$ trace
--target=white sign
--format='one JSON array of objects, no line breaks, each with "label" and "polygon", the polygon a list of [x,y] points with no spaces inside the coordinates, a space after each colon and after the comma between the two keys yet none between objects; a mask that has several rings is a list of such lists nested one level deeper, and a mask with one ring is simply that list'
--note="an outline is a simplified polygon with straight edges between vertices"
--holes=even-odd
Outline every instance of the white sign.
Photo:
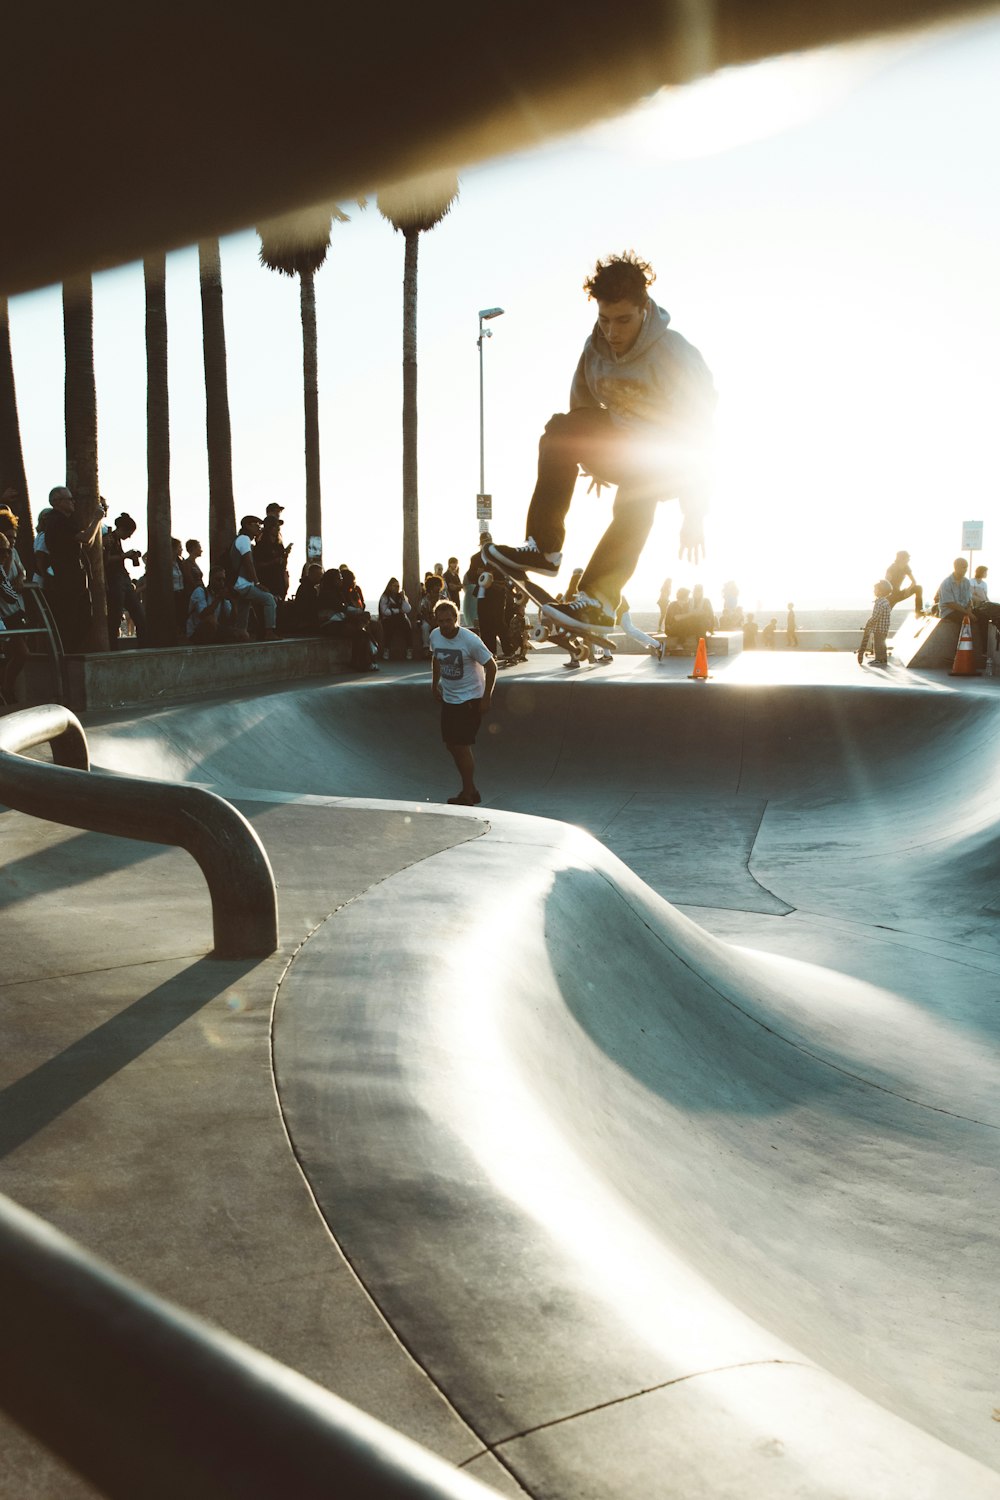
[{"label": "white sign", "polygon": [[478,520],[492,520],[492,494],[478,494],[476,510]]},{"label": "white sign", "polygon": [[975,551],[982,550],[983,544],[983,521],[965,521],[963,525],[961,551]]}]

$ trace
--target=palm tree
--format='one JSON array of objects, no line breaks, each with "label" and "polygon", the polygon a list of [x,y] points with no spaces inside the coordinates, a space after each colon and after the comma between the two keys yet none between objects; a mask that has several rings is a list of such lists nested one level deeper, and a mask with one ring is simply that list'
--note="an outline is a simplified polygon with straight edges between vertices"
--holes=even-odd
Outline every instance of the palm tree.
[{"label": "palm tree", "polygon": [[403,548],[402,571],[404,589],[412,600],[419,598],[419,520],[417,442],[417,271],[419,234],[434,228],[449,211],[458,196],[458,178],[453,172],[439,171],[379,190],[377,200],[379,211],[405,239],[403,294],[403,405],[402,412]]},{"label": "palm tree", "polygon": [[[93,344],[93,297],[91,276],[84,274],[72,278],[63,284],[63,310],[65,353],[65,401],[66,483],[76,502],[74,516],[82,530],[92,530],[100,514],[98,468],[97,415]],[[91,622],[83,645],[87,651],[108,651],[108,636],[101,532],[98,528],[94,539],[85,550],[93,604]]]},{"label": "palm tree", "polygon": [[335,205],[321,205],[266,221],[258,226],[261,264],[274,271],[300,280],[300,313],[302,322],[306,500],[305,513],[308,560],[318,559],[322,552],[322,521],[318,389],[318,352],[314,277],[326,259],[333,222],[348,222],[350,218]]},{"label": "palm tree", "polygon": [[211,239],[198,243],[203,329],[203,348],[206,392],[206,429],[209,477],[209,551],[212,562],[220,561],[236,535],[236,523],[232,468],[232,452],[219,239]]},{"label": "palm tree", "polygon": [[175,643],[176,635],[172,582],[169,404],[168,395],[168,349],[165,282],[166,268],[165,253],[148,255],[144,260],[146,360],[147,372],[147,559],[144,601],[150,643],[156,647]]},{"label": "palm tree", "polygon": [[30,508],[20,433],[11,348],[7,298],[0,295],[0,504],[8,505],[18,518],[18,550],[30,577],[33,539]]}]

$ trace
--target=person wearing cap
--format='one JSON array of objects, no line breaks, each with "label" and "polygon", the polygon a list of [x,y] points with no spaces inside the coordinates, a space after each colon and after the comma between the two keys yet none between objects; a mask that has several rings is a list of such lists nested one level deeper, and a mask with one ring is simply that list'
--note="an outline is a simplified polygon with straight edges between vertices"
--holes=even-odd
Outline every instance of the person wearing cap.
[{"label": "person wearing cap", "polygon": [[253,558],[253,544],[263,531],[263,519],[255,515],[241,517],[240,530],[231,547],[227,564],[234,599],[237,630],[246,630],[251,607],[257,608],[262,616],[264,637],[270,639],[276,637],[276,600],[274,595],[260,586]]},{"label": "person wearing cap", "polygon": [[286,563],[292,546],[284,546],[280,530],[281,518],[277,512],[282,508],[268,506],[261,533],[253,547],[254,563],[260,584],[279,600],[285,600],[289,587],[289,576]]}]

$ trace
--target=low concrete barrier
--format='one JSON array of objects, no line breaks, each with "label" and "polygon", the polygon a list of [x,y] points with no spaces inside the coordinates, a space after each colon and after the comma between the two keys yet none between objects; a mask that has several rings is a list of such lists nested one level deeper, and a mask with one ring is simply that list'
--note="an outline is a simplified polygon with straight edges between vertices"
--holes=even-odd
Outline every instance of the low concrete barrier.
[{"label": "low concrete barrier", "polygon": [[[220,645],[118,650],[106,653],[65,656],[66,706],[78,712],[131,706],[166,699],[215,695],[226,689],[251,688],[258,685],[332,675],[348,667],[351,649],[349,641],[317,636]],[[49,664],[39,657],[36,678],[33,663],[29,661],[28,692],[31,701],[53,697]]]}]

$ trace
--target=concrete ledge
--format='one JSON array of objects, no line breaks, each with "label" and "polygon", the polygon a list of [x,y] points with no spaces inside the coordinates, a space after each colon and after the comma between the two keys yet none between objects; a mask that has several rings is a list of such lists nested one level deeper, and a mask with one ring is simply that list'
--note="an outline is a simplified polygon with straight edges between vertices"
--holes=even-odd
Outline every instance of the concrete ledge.
[{"label": "concrete ledge", "polygon": [[956,622],[928,615],[920,617],[909,615],[892,638],[891,651],[892,659],[896,664],[916,669],[941,668],[950,670],[954,662],[960,627]]},{"label": "concrete ledge", "polygon": [[210,646],[185,646],[66,656],[67,706],[75,712],[122,707],[171,698],[213,696],[223,690],[332,674],[349,665],[351,648],[348,641],[316,636]]}]

